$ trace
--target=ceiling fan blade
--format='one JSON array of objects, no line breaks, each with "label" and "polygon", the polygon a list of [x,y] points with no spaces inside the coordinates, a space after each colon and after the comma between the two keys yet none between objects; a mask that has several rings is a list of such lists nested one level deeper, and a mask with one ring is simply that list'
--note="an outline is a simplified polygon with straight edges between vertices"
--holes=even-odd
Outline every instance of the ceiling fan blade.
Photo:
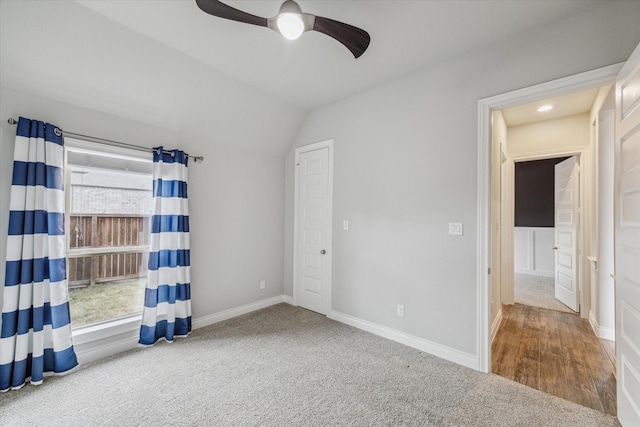
[{"label": "ceiling fan blade", "polygon": [[267,19],[244,12],[227,5],[218,0],[196,0],[197,6],[203,11],[211,15],[226,19],[233,20],[239,22],[261,26],[267,27]]},{"label": "ceiling fan blade", "polygon": [[370,42],[370,37],[367,32],[359,28],[327,18],[320,17],[316,16],[313,28],[313,30],[320,32],[329,36],[340,42],[351,51],[355,58],[359,58],[364,53],[368,47]]}]

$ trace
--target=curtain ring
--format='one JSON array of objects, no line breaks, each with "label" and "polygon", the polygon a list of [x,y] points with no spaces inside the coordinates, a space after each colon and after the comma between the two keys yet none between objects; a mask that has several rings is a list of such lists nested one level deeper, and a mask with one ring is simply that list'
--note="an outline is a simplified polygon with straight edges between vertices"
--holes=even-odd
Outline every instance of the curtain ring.
[{"label": "curtain ring", "polygon": [[154,151],[158,154],[162,154],[166,153],[171,155],[171,157],[175,157],[175,152],[171,151],[156,149],[152,151]]},{"label": "curtain ring", "polygon": [[56,127],[54,130],[54,134],[59,137],[62,136],[62,131],[58,128]]}]

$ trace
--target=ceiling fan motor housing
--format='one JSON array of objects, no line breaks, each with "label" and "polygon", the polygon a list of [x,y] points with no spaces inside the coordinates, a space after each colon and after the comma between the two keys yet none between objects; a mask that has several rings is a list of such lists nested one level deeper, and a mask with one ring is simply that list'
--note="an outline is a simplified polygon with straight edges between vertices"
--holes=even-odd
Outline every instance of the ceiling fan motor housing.
[{"label": "ceiling fan motor housing", "polygon": [[279,15],[281,15],[287,13],[296,14],[301,15],[302,13],[300,6],[293,0],[285,0],[281,6],[279,11]]}]

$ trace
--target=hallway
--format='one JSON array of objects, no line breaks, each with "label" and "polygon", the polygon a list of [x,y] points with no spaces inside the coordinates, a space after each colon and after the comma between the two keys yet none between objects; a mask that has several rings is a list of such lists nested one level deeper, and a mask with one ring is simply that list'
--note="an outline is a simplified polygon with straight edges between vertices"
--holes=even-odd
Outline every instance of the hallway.
[{"label": "hallway", "polygon": [[613,374],[612,359],[615,355],[613,342],[599,339],[594,334],[588,322],[577,315],[519,304],[513,306],[503,305],[503,318],[492,345],[492,369],[493,373],[542,391],[609,414],[616,415],[616,380]]},{"label": "hallway", "polygon": [[514,303],[558,311],[569,313],[574,313],[571,309],[555,298],[555,281],[553,277],[546,277],[542,276],[516,273],[514,276]]}]

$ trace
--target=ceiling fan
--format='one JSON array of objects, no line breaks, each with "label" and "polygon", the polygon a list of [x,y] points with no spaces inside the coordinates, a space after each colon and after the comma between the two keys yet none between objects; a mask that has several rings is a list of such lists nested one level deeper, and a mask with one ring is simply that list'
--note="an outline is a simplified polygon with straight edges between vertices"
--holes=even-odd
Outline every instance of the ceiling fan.
[{"label": "ceiling fan", "polygon": [[320,17],[302,12],[300,7],[294,0],[287,0],[282,3],[278,15],[272,18],[262,18],[234,8],[218,0],[196,0],[198,7],[205,12],[214,16],[244,23],[266,27],[281,34],[286,38],[292,40],[297,39],[305,32],[313,30],[328,35],[344,45],[357,58],[363,54],[369,45],[370,37],[367,32],[359,28],[327,18]]}]

